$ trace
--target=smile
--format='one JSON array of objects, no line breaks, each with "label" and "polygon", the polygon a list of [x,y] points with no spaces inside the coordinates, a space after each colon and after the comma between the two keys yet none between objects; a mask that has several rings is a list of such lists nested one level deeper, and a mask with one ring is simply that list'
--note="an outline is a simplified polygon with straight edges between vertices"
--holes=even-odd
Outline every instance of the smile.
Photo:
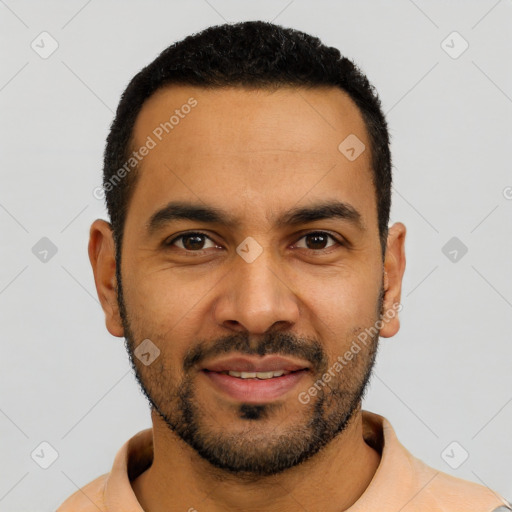
[{"label": "smile", "polygon": [[272,371],[262,372],[216,371],[203,370],[199,373],[204,375],[208,380],[213,390],[235,401],[254,404],[259,404],[268,403],[284,397],[300,384],[309,372],[307,368],[294,371],[276,370]]},{"label": "smile", "polygon": [[292,373],[284,370],[277,370],[279,371],[257,372],[248,372],[228,371],[218,372],[225,374],[235,377],[245,379],[257,379],[264,380],[272,378],[279,377]]}]

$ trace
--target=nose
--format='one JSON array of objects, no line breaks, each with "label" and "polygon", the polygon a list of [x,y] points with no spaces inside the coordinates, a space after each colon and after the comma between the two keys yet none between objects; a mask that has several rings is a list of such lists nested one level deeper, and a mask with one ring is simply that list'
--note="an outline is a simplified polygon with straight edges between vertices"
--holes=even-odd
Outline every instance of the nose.
[{"label": "nose", "polygon": [[223,278],[219,296],[215,304],[214,313],[217,324],[238,332],[246,330],[250,333],[262,334],[272,329],[289,329],[299,320],[299,312],[298,297],[292,289],[292,285],[284,274],[278,263],[272,259],[270,251],[264,250],[253,262],[246,261],[241,257],[236,257],[232,270]]}]

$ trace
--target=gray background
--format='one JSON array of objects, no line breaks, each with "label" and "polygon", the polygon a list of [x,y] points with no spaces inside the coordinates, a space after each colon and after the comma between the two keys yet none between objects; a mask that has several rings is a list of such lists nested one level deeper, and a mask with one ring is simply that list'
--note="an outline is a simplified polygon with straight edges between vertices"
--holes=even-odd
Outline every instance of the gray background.
[{"label": "gray background", "polygon": [[[364,408],[387,416],[406,448],[430,465],[448,473],[484,484],[512,500],[512,389],[510,320],[512,309],[512,174],[510,166],[512,109],[511,42],[512,1],[455,2],[398,0],[393,2],[273,1],[244,2],[208,0],[180,2],[88,1],[47,2],[0,0],[1,67],[0,72],[1,143],[0,232],[1,395],[0,406],[0,511],[51,511],[79,487],[110,470],[115,453],[128,438],[151,424],[147,405],[132,375],[122,340],[108,335],[97,299],[87,253],[88,229],[93,219],[106,216],[103,204],[91,193],[101,182],[102,150],[118,99],[131,77],[169,44],[213,24],[260,18],[312,33],[358,63],[378,90],[390,123],[394,169],[392,221],[402,221],[408,228],[401,331],[394,338],[382,340],[378,363]],[[58,452],[58,459],[47,469],[40,468],[30,455],[45,440]],[[59,48],[45,60],[31,48],[32,41],[40,45],[45,30],[58,42]],[[31,250],[45,236],[58,248],[44,263]],[[455,236],[457,257],[442,248]],[[454,440],[458,443],[448,458],[441,455]],[[464,449],[470,456],[457,469],[451,468],[463,460]],[[453,30],[470,45],[460,56],[464,41]],[[469,251],[462,256],[461,242]]]}]

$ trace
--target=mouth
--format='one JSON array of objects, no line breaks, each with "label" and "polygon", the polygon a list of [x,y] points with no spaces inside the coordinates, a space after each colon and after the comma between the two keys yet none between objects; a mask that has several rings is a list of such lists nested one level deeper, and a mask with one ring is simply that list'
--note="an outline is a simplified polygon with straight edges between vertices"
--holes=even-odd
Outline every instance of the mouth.
[{"label": "mouth", "polygon": [[[251,372],[228,370],[217,372],[216,373],[227,375],[238,378],[245,379],[253,379],[266,380],[279,377],[300,371],[307,370],[302,368],[301,370],[289,371],[283,370],[260,372]],[[203,371],[211,371],[206,369]]]},{"label": "mouth", "polygon": [[250,372],[231,370],[215,371],[204,369],[201,372],[208,380],[214,390],[235,401],[253,404],[260,404],[272,402],[278,399],[282,399],[295,388],[296,388],[309,372],[308,367],[296,370],[274,370],[263,372]]},{"label": "mouth", "polygon": [[210,372],[225,373],[231,374],[231,376],[245,378],[259,378],[263,379],[277,377],[300,370],[309,369],[310,365],[305,361],[298,360],[276,355],[268,355],[261,357],[255,357],[240,355],[231,355],[212,362],[205,363],[202,369]]}]

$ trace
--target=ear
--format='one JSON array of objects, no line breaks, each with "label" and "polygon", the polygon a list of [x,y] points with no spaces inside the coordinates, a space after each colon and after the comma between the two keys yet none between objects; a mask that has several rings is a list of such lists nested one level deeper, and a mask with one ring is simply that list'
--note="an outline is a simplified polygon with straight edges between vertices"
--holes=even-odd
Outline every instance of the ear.
[{"label": "ear", "polygon": [[399,331],[400,325],[398,314],[401,308],[400,303],[402,287],[402,281],[406,265],[405,248],[405,243],[406,229],[404,224],[398,222],[389,228],[384,266],[384,294],[382,318],[383,322],[383,326],[380,332],[380,337],[392,337]]},{"label": "ear", "polygon": [[93,270],[96,288],[99,299],[106,318],[106,326],[109,332],[114,336],[120,337],[124,336],[124,331],[117,301],[117,290],[115,248],[111,226],[108,222],[98,219],[91,224],[88,251],[89,257]]}]

